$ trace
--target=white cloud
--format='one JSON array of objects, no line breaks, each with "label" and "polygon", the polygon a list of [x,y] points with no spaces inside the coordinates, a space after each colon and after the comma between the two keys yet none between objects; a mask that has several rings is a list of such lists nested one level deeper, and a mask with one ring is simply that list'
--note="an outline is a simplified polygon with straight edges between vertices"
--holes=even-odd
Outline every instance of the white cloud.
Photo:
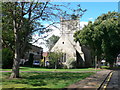
[{"label": "white cloud", "polygon": [[88,20],[93,20],[92,16],[91,18],[88,18]]},{"label": "white cloud", "polygon": [[88,22],[82,21],[80,23],[80,29],[82,29],[86,24],[87,26]]},{"label": "white cloud", "polygon": [[60,32],[61,34],[60,29],[60,24],[56,24],[55,26],[51,26],[48,28],[53,30],[52,31],[47,33],[48,34],[49,34],[48,38],[52,36],[53,35],[60,36],[61,35]]}]

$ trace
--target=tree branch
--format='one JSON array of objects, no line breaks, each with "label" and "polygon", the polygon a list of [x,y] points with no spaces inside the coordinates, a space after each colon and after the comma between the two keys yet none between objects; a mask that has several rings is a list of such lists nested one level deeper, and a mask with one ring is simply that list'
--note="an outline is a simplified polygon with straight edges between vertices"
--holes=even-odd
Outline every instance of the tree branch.
[{"label": "tree branch", "polygon": [[43,14],[43,12],[47,6],[48,2],[47,1],[44,7],[39,16],[36,17],[31,20],[31,21],[35,21],[33,20],[40,18]]},{"label": "tree branch", "polygon": [[1,42],[7,47],[14,53],[14,49],[10,46],[1,38]]}]

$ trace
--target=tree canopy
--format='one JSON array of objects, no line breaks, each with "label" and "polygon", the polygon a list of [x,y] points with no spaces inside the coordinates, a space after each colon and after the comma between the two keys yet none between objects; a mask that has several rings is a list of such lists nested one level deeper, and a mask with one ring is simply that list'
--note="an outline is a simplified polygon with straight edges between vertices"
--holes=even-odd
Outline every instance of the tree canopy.
[{"label": "tree canopy", "polygon": [[52,48],[59,39],[61,37],[53,35],[51,37],[46,40],[47,48],[48,46],[49,50]]},{"label": "tree canopy", "polygon": [[74,36],[75,37],[75,41],[79,41],[82,45],[85,45],[90,47],[93,53],[94,56],[95,54],[98,58],[98,60],[100,60],[104,58],[109,62],[111,66],[112,66],[115,61],[117,56],[120,52],[119,49],[120,51],[120,42],[119,44],[120,40],[120,22],[119,24],[118,19],[120,15],[120,14],[116,12],[109,12],[106,14],[104,14],[100,16],[93,22],[90,21],[82,30],[76,32]]}]

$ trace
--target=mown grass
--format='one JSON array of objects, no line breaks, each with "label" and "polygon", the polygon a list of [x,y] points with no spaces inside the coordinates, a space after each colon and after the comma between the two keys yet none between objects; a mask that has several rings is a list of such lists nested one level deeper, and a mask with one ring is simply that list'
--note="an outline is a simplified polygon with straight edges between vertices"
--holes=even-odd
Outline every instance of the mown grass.
[{"label": "mown grass", "polygon": [[[75,69],[52,69],[40,68],[36,68],[24,67],[20,67],[20,71],[49,71],[49,72],[53,71],[66,72],[66,71],[71,72],[73,72],[76,71],[74,72],[78,71],[76,72],[83,71],[95,71],[95,68],[89,68]],[[0,71],[11,71],[11,69],[1,69]],[[100,71],[100,69],[99,69],[96,71]]]},{"label": "mown grass", "polygon": [[10,72],[3,72],[2,75],[3,73],[2,78],[2,87],[5,88],[63,88],[69,86],[69,85],[74,83],[87,77],[95,73],[90,72],[92,73],[52,73],[46,72],[46,73],[28,72],[27,73],[25,72],[20,73],[20,74],[22,78],[16,79],[9,79]]}]

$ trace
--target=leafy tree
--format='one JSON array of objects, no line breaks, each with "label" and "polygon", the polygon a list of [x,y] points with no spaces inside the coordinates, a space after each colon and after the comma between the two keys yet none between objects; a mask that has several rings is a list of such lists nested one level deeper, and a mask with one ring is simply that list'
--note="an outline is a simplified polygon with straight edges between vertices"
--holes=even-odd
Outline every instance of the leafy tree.
[{"label": "leafy tree", "polygon": [[[4,8],[7,6],[4,2],[2,6],[3,7],[2,14],[3,14],[2,21],[2,30],[3,28],[2,33],[2,47],[5,48],[9,48],[14,54],[15,50],[15,43],[14,39],[15,39],[13,28],[13,21],[12,23],[13,20],[9,14],[10,13],[5,11],[8,9]],[[27,19],[24,18],[24,24],[21,29],[22,29],[20,35],[19,33],[20,37],[20,41],[18,42],[21,42],[20,48],[23,46],[26,35],[25,33],[27,33],[24,31],[28,30],[26,31],[31,32],[33,27],[34,26],[26,25],[28,23]],[[29,43],[32,39],[32,37],[30,34],[28,39],[27,37],[26,44],[26,48],[22,51],[25,52],[29,49],[31,44]],[[24,53],[21,55],[21,59],[23,57]]]},{"label": "leafy tree", "polygon": [[[19,53],[19,58],[18,62],[15,62],[14,60],[14,64],[19,64],[14,67],[12,68],[14,68],[13,72],[15,72],[19,75],[19,74],[20,73],[16,72],[15,67],[17,67],[18,70],[19,65],[20,57],[22,58],[24,54],[23,52],[25,52],[28,48],[29,45],[28,42],[31,41],[31,35],[28,35],[29,32],[31,32],[33,27],[31,23],[31,25],[26,24],[28,23],[27,19],[26,19],[23,17],[22,19],[23,25],[21,24],[22,26],[20,27],[19,25],[19,29],[18,33],[14,33],[17,31],[12,29],[16,29],[14,28],[17,27],[17,23],[16,25],[14,24],[13,25],[13,21],[15,23],[14,20],[18,23],[20,23],[19,21],[20,15],[18,18],[12,17],[13,12],[12,11],[14,7],[13,8],[14,4],[12,3],[3,3],[2,5],[3,9],[3,13],[1,14],[3,14],[2,21],[3,25],[1,26],[3,27],[2,38],[3,48],[8,48],[13,52],[11,53],[15,55],[12,56],[17,57],[15,56]],[[13,75],[13,77],[17,77],[18,76],[14,75],[12,73],[11,78],[12,76]],[[3,62],[5,62],[4,59],[6,59],[4,56],[3,58]],[[18,34],[16,35],[20,37],[18,39],[15,34]],[[20,7],[17,7],[17,9],[20,9]],[[10,8],[5,8],[8,6]],[[21,12],[17,12],[17,14],[19,13]],[[16,36],[16,41],[15,39]],[[20,43],[19,45],[17,44]],[[17,54],[16,53],[17,51]]]},{"label": "leafy tree", "polygon": [[[67,18],[71,15],[65,11],[60,9],[62,8],[59,7],[66,7],[63,5],[53,5],[52,3],[46,2],[39,2],[39,1],[37,2],[4,2],[2,5],[3,11],[2,16],[3,14],[3,18],[7,18],[2,22],[4,23],[9,22],[5,25],[7,26],[8,24],[8,27],[4,29],[7,33],[10,32],[8,35],[10,35],[12,42],[10,46],[9,43],[6,43],[4,38],[3,40],[2,38],[2,43],[8,47],[12,50],[14,51],[14,59],[12,73],[10,77],[11,78],[18,78],[19,76],[19,66],[20,58],[21,58],[24,51],[27,46],[27,42],[28,44],[30,37],[31,39],[31,35],[37,32],[39,35],[43,35],[44,33],[49,31],[48,27],[56,23],[53,21],[55,21],[61,16]],[[41,22],[45,22],[43,21],[48,21],[53,22],[53,23],[46,27],[41,24]],[[83,15],[84,11],[83,12],[79,6],[78,8],[79,12],[80,12],[79,14],[77,13],[79,16]],[[76,11],[71,9],[73,13]],[[34,41],[37,42],[35,41],[40,40],[38,39]],[[14,47],[11,45],[14,44]],[[40,37],[43,38],[45,37]]]},{"label": "leafy tree", "polygon": [[120,43],[119,45],[120,39],[120,29],[118,21],[118,18],[120,14],[116,12],[109,12],[106,14],[104,14],[98,17],[94,22],[95,23],[89,22],[81,31],[77,31],[74,36],[76,41],[78,41],[83,45],[89,46],[90,47],[92,51],[94,56],[96,55],[99,62],[100,62],[102,58],[106,58],[107,62],[109,62],[110,66],[112,66],[115,61],[117,56],[120,52],[119,50],[120,48]]},{"label": "leafy tree", "polygon": [[61,63],[63,53],[59,51],[55,52],[51,52],[49,55],[50,68],[51,67],[56,69],[61,67],[60,66],[62,65],[62,61]]},{"label": "leafy tree", "polygon": [[59,39],[61,37],[53,35],[51,37],[46,40],[47,48],[48,46],[49,50],[52,48]]}]

